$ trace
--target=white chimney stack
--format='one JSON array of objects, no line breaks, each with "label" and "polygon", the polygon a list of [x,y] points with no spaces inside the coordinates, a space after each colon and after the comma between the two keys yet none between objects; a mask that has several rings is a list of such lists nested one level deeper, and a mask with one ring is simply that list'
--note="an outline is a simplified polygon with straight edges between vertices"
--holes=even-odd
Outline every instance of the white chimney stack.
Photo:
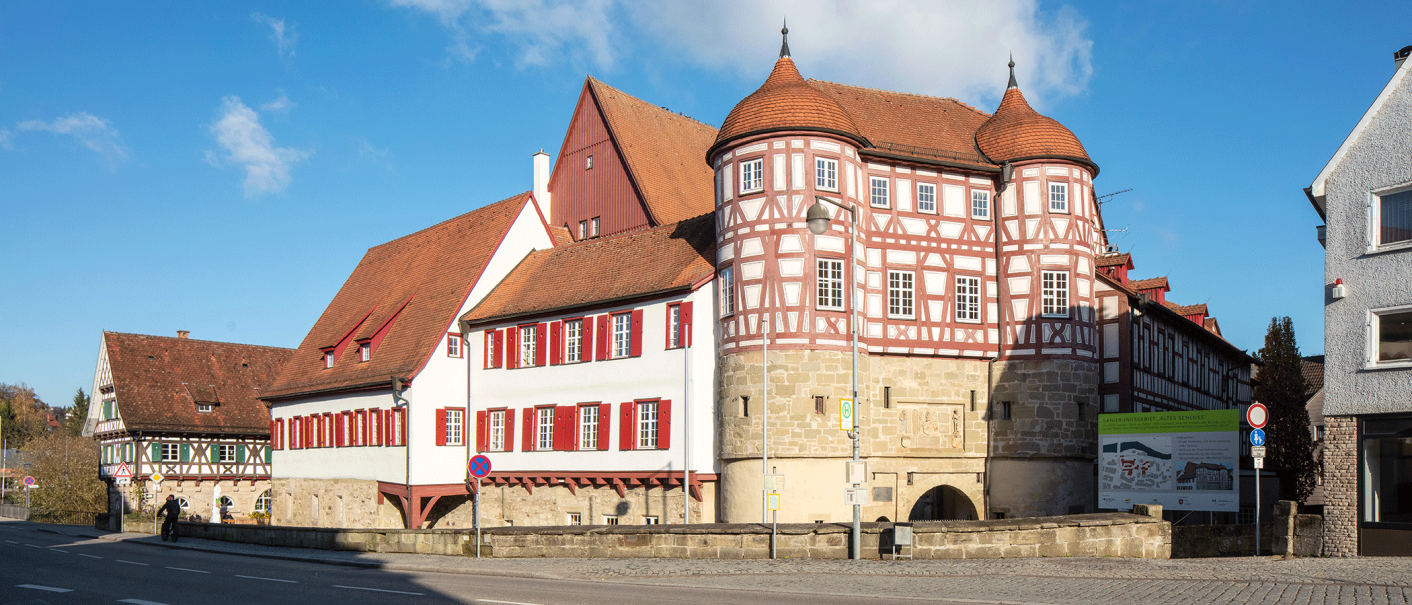
[{"label": "white chimney stack", "polygon": [[551,173],[550,156],[542,150],[533,155],[533,194],[546,220],[552,221],[550,194],[548,188]]}]

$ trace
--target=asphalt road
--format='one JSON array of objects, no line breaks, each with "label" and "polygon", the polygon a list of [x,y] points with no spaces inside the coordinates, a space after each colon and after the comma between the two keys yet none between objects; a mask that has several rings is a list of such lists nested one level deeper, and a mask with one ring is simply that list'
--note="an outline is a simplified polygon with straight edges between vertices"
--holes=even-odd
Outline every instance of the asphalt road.
[{"label": "asphalt road", "polygon": [[[0,605],[32,604],[125,603],[137,605],[193,603],[247,603],[308,605],[312,603],[370,604],[431,603],[477,603],[511,605],[694,603],[798,605],[857,603],[858,597],[733,589],[727,576],[718,587],[648,586],[586,580],[560,580],[378,570],[195,551],[56,534],[25,524],[4,524],[0,526]],[[944,602],[921,596],[914,598],[867,599],[871,604]]]}]

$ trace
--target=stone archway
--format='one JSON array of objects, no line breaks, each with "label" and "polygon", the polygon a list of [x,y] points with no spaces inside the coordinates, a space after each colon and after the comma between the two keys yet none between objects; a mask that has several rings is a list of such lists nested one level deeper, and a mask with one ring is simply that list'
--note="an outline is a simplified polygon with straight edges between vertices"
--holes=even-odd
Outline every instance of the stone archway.
[{"label": "stone archway", "polygon": [[908,521],[943,520],[973,520],[977,519],[976,509],[970,498],[962,491],[949,485],[940,485],[929,490],[920,497],[914,504],[908,516]]}]

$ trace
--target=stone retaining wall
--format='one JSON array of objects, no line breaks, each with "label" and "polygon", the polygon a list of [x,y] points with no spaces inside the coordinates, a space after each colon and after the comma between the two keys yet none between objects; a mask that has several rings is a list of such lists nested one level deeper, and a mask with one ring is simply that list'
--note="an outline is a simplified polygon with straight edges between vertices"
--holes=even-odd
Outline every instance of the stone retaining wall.
[{"label": "stone retaining wall", "polygon": [[[1302,556],[1319,556],[1323,554],[1324,520],[1322,516],[1296,514],[1295,502],[1281,501],[1276,504],[1276,517],[1270,522],[1262,523],[1260,527],[1260,554]],[[1253,524],[1237,525],[1197,525],[1172,527],[1172,558],[1186,558],[1244,556],[1257,555],[1254,540],[1256,528]]]},{"label": "stone retaining wall", "polygon": [[[1161,519],[1161,507],[1134,507],[1137,514],[1111,513],[986,521],[934,521],[914,523],[915,559],[1092,556],[1170,558],[1172,527]],[[573,557],[769,558],[771,527],[761,524],[698,524],[690,525],[514,527],[483,529],[482,556],[517,558],[532,557]],[[264,545],[341,550],[475,556],[473,530],[370,530],[180,523],[180,536]],[[845,523],[789,524],[778,526],[776,546],[779,558],[847,558],[850,527]],[[862,550],[864,558],[884,558],[891,552],[895,523],[863,523]]]}]

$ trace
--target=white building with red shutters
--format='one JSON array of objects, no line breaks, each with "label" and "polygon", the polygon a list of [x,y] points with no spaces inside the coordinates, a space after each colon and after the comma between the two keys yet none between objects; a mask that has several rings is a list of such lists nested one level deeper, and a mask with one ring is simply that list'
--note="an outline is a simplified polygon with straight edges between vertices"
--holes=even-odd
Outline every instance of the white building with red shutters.
[{"label": "white building with red shutters", "polygon": [[[546,153],[535,154],[533,191],[371,250],[310,333],[267,399],[274,417],[276,521],[317,525],[465,527],[475,518],[469,500],[479,488],[485,525],[626,524],[761,520],[765,471],[787,476],[781,522],[845,522],[844,467],[855,444],[839,426],[839,400],[850,396],[856,368],[859,454],[869,462],[864,520],[969,519],[1092,512],[1095,508],[1096,417],[1099,412],[1231,408],[1248,396],[1248,356],[1222,340],[1206,309],[1165,303],[1166,287],[1127,280],[1131,260],[1110,250],[1092,185],[1099,170],[1073,132],[1028,107],[1013,72],[999,108],[990,115],[954,100],[803,79],[784,45],[770,77],[726,116],[719,131],[587,78],[553,169]],[[477,454],[490,456],[494,470],[479,484],[469,480],[466,463]],[[833,215],[830,226],[816,236],[805,223],[815,205]]]}]

